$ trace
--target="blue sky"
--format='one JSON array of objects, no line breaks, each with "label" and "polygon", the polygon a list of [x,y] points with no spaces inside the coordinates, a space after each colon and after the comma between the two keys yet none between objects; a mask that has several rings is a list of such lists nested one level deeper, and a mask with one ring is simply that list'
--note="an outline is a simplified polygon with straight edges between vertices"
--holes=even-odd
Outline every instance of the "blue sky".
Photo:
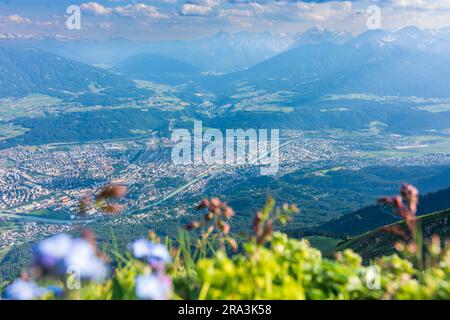
[{"label": "blue sky", "polygon": [[[366,10],[371,5],[377,5],[381,10],[381,24],[384,29],[395,29],[411,25],[423,28],[442,28],[450,25],[450,0],[431,1],[427,0],[383,0],[373,1],[279,0],[138,0],[131,1],[111,0],[84,1],[66,0],[0,0],[0,33],[10,32],[25,33],[42,36],[53,36],[57,35],[83,39],[87,38],[104,39],[114,37],[122,37],[138,41],[155,40],[191,39],[210,35],[219,31],[237,32],[241,31],[285,33],[293,33],[300,32],[314,25],[322,25],[331,29],[361,32],[365,30],[368,16]],[[81,9],[81,30],[67,30],[65,23],[67,18],[66,9],[70,5],[78,5]]]}]

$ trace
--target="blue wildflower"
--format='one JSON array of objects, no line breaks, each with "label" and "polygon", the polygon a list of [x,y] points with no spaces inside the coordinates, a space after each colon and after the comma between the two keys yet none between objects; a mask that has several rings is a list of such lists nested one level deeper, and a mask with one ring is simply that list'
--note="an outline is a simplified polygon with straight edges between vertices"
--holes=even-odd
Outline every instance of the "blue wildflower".
[{"label": "blue wildflower", "polygon": [[135,258],[147,260],[150,264],[154,266],[172,262],[172,259],[169,252],[165,246],[161,244],[153,243],[145,239],[139,239],[132,243],[130,248],[132,253]]},{"label": "blue wildflower", "polygon": [[172,283],[170,278],[166,276],[162,275],[158,276],[154,275],[145,275],[136,277],[135,281],[136,289],[136,294],[139,299],[146,300],[165,300],[169,299],[172,291]]},{"label": "blue wildflower", "polygon": [[69,269],[79,273],[80,278],[84,280],[92,280],[100,282],[106,279],[109,273],[109,269],[97,255],[96,248],[87,240],[79,238],[75,239],[66,234],[59,234],[42,241],[35,247],[32,268],[37,269],[44,275],[51,275],[64,276]]},{"label": "blue wildflower", "polygon": [[33,265],[41,267],[45,270],[59,269],[62,267],[60,264],[63,259],[70,251],[72,247],[73,241],[72,237],[66,234],[59,234],[44,240],[38,243],[34,250],[34,260]]},{"label": "blue wildflower", "polygon": [[17,279],[10,285],[4,290],[3,298],[7,300],[31,300],[36,299],[41,297],[48,292],[45,288],[39,287],[35,282],[31,281],[26,281],[21,279]]},{"label": "blue wildflower", "polygon": [[95,248],[93,248],[92,244],[87,241],[83,239],[75,239],[73,241],[71,249],[64,258],[64,262],[63,263],[66,271],[69,268],[73,269],[75,272],[79,272],[80,278],[83,279],[92,280],[98,282],[102,282],[108,277],[109,271],[108,267],[104,264],[102,260],[97,256]]}]

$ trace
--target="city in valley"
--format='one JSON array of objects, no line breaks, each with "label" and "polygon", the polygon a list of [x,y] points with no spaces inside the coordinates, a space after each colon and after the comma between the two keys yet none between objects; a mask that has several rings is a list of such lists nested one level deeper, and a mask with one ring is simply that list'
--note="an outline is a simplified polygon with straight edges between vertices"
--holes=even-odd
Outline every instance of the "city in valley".
[{"label": "city in valley", "polygon": [[[258,179],[262,179],[257,165],[247,164],[223,165],[189,164],[174,164],[170,156],[174,142],[155,133],[149,136],[114,140],[79,143],[61,143],[36,146],[17,146],[0,151],[0,197],[1,223],[0,250],[16,244],[30,241],[43,236],[71,229],[81,224],[87,224],[101,220],[103,224],[124,225],[178,219],[192,214],[197,200],[206,195],[221,195],[226,198],[231,195],[231,188],[235,194],[244,193],[260,199],[272,192],[277,194],[277,190],[258,189]],[[283,181],[283,177],[297,176],[309,183],[298,189],[299,199],[307,193],[310,200],[331,201],[336,197],[325,182],[340,179],[338,173],[356,174],[365,168],[386,166],[402,168],[406,164],[410,166],[450,166],[450,154],[438,152],[450,144],[450,137],[446,131],[422,136],[407,136],[370,130],[351,132],[337,129],[325,131],[282,130],[280,138],[280,165],[275,177],[269,178]],[[80,215],[80,199],[87,195],[94,195],[103,185],[118,184],[127,186],[127,197],[122,200],[123,212],[120,216],[109,217],[94,208]],[[304,222],[312,221],[316,208],[309,209],[310,202],[306,199],[299,204],[306,212]],[[341,208],[337,207],[335,214],[345,213],[359,205],[346,198],[350,202]],[[314,217],[315,221],[327,220],[330,216]],[[281,187],[289,189],[291,185],[287,182]],[[367,195],[367,203],[370,203],[371,195]]]}]

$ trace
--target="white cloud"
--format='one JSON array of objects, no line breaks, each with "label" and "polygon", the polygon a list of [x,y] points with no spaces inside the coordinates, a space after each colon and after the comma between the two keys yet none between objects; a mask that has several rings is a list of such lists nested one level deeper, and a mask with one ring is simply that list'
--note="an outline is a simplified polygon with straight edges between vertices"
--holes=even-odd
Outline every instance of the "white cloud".
[{"label": "white cloud", "polygon": [[438,0],[440,1],[432,0],[391,0],[390,3],[393,8],[406,9],[423,10],[427,11],[444,10],[450,10],[450,0]]},{"label": "white cloud", "polygon": [[96,2],[90,2],[81,4],[81,8],[86,11],[91,12],[99,16],[105,16],[113,14],[126,17],[133,17],[142,16],[154,18],[168,18],[168,15],[159,12],[157,8],[153,6],[142,3],[131,4],[124,6],[110,7],[106,7]]},{"label": "white cloud", "polygon": [[[182,30],[181,34],[187,34],[191,36],[196,32],[200,34],[207,34],[210,30],[220,29],[238,31],[242,29],[251,29],[255,31],[294,32],[299,32],[315,24],[319,24],[331,29],[359,32],[367,31],[367,7],[372,4],[378,5],[381,9],[381,27],[385,29],[396,29],[410,25],[415,25],[421,28],[441,28],[450,25],[450,0],[363,0],[359,1],[347,0],[189,0],[134,0],[130,1],[116,0],[103,1],[99,0],[86,0],[80,5],[86,17],[83,24],[93,23],[94,28],[101,29],[105,33],[119,32],[134,38],[132,33],[143,25],[151,25],[155,19],[166,19],[166,24],[158,23],[154,30],[161,30],[161,37],[167,35],[171,36],[177,32],[172,30]],[[1,24],[9,23],[10,28],[24,28],[19,24],[27,24],[44,29],[49,23],[43,18],[38,21],[15,15],[0,17]],[[58,26],[57,18],[52,16],[54,25]],[[199,19],[195,17],[210,17],[207,19]],[[184,31],[193,29],[193,33]],[[128,19],[117,19],[124,16]],[[63,21],[65,17],[57,17]]]},{"label": "white cloud", "polygon": [[[353,20],[356,12],[351,1],[311,1],[311,2],[292,0],[266,1],[262,0],[258,1],[243,1],[237,3],[237,8],[256,23],[263,21],[266,23],[273,22],[282,23],[285,25],[289,24],[319,22],[322,24],[331,24],[348,20]],[[238,15],[238,12],[231,9],[223,11],[223,14]],[[246,11],[250,11],[252,15],[248,15]]]},{"label": "white cloud", "polygon": [[381,7],[382,28],[396,29],[413,25],[423,28],[437,29],[450,26],[450,0],[441,0],[437,1],[431,0],[388,0]]},{"label": "white cloud", "polygon": [[52,26],[55,24],[51,21],[47,20],[43,21],[38,21],[37,20],[36,25],[41,26]]},{"label": "white cloud", "polygon": [[296,7],[301,11],[297,14],[299,18],[307,20],[321,21],[334,20],[340,20],[346,16],[353,13],[353,9],[351,1],[344,1],[342,2],[331,2],[317,3],[313,2],[309,3],[303,2],[299,2]]},{"label": "white cloud", "polygon": [[87,2],[89,3],[84,3],[80,6],[83,10],[92,12],[96,15],[108,15],[112,13],[113,11],[113,9],[106,7],[96,2]]},{"label": "white cloud", "polygon": [[29,19],[16,14],[12,15],[10,15],[6,17],[6,21],[11,23],[20,24],[27,24],[31,23],[31,20]]},{"label": "white cloud", "polygon": [[232,8],[230,9],[222,9],[219,14],[219,16],[228,17],[251,17],[253,16],[253,12],[249,10]]},{"label": "white cloud", "polygon": [[199,2],[205,6],[214,7],[218,6],[221,2],[220,0],[202,0]]},{"label": "white cloud", "polygon": [[145,3],[135,3],[137,4],[132,4],[125,6],[121,6],[114,8],[114,13],[119,14],[117,15],[132,17],[138,15],[154,18],[168,18],[168,15],[159,12],[157,8],[153,6],[144,4]]},{"label": "white cloud", "polygon": [[153,0],[153,2],[158,2],[168,4],[176,4],[177,2],[177,0]]},{"label": "white cloud", "polygon": [[190,3],[186,3],[182,6],[181,10],[181,14],[187,16],[208,16],[212,15],[213,11],[213,8],[209,6],[203,5],[199,5]]}]

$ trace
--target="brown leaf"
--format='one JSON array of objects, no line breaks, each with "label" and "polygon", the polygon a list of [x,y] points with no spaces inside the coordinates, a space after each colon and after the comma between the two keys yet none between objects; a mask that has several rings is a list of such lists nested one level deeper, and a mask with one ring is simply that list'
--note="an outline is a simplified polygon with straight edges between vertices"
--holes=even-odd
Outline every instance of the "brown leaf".
[{"label": "brown leaf", "polygon": [[196,208],[196,210],[199,210],[209,207],[209,200],[207,199],[203,199]]},{"label": "brown leaf", "polygon": [[91,206],[91,199],[87,196],[85,196],[80,200],[79,205],[80,213],[84,214],[88,212]]},{"label": "brown leaf", "polygon": [[122,207],[120,205],[116,204],[108,204],[103,207],[103,211],[105,214],[112,215],[117,215],[122,211]]},{"label": "brown leaf", "polygon": [[185,226],[185,228],[189,231],[191,231],[199,228],[200,226],[201,228],[201,224],[199,222],[195,221],[192,222]]},{"label": "brown leaf", "polygon": [[230,231],[231,227],[228,223],[224,222],[221,222],[220,225],[220,229],[224,234],[228,234]]},{"label": "brown leaf", "polygon": [[125,186],[115,185],[109,185],[100,190],[100,192],[97,196],[97,199],[107,199],[114,198],[118,199],[123,197],[124,196],[126,192],[126,188]]},{"label": "brown leaf", "polygon": [[231,218],[235,215],[234,210],[230,207],[226,207],[223,214],[226,218],[230,219]]},{"label": "brown leaf", "polygon": [[227,242],[230,246],[234,252],[236,252],[238,248],[238,244],[236,240],[234,238],[228,237],[226,239]]},{"label": "brown leaf", "polygon": [[407,236],[403,229],[399,226],[398,225],[394,225],[392,226],[388,226],[380,228],[380,231],[383,232],[395,234],[405,239],[407,238]]}]

